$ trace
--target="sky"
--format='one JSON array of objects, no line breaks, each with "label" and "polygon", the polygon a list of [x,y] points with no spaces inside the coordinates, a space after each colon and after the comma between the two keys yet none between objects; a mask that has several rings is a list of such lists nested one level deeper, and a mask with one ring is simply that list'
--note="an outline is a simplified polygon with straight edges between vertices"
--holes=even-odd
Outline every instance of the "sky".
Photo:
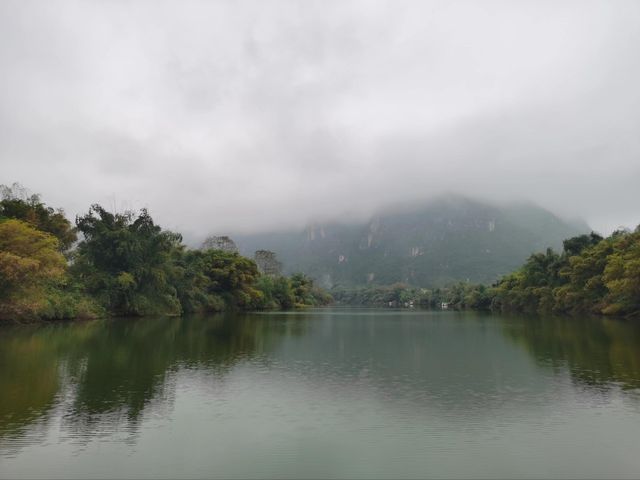
[{"label": "sky", "polygon": [[420,201],[447,191],[496,202],[532,201],[566,218],[582,218],[601,233],[640,222],[640,1],[467,1],[170,1],[4,1],[0,2],[0,185],[18,182],[73,218],[96,202],[115,210],[147,208],[158,224],[193,237],[300,227],[308,222],[366,217],[381,207],[398,202]]}]

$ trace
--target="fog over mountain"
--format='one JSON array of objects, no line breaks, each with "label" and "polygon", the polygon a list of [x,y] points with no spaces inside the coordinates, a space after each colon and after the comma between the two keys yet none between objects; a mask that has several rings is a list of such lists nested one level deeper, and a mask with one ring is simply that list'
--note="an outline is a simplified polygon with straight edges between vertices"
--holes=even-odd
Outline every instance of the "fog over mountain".
[{"label": "fog over mountain", "polygon": [[190,1],[0,1],[0,183],[20,182],[53,205],[64,207],[70,216],[86,211],[93,201],[119,209],[148,207],[158,223],[195,239],[211,233],[272,231],[277,228],[301,228],[312,221],[351,218],[365,220],[385,205],[426,199],[448,191],[495,202],[532,201],[564,217],[583,219],[604,234],[620,225],[635,226],[640,220],[640,1],[513,2],[301,1],[208,2]]},{"label": "fog over mountain", "polygon": [[589,226],[581,222],[567,222],[536,206],[524,204],[514,204],[508,207],[498,207],[455,195],[443,195],[423,204],[414,206],[400,205],[379,212],[366,222],[335,222],[310,224],[302,231],[277,231],[260,234],[234,236],[241,254],[252,256],[258,250],[267,249],[275,253],[285,273],[304,272],[326,288],[370,284],[387,285],[399,282],[425,287],[444,286],[460,281],[490,284],[517,268],[534,252],[545,251],[548,247],[562,252],[564,239],[590,232]]}]

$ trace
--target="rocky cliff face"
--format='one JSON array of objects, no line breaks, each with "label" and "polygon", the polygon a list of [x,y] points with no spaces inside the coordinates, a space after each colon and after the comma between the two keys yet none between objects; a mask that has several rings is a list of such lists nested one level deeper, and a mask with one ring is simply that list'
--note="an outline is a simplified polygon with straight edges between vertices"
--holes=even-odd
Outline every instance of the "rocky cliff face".
[{"label": "rocky cliff face", "polygon": [[503,208],[459,197],[448,196],[418,207],[398,209],[381,213],[365,223],[348,225],[337,223],[310,226],[302,232],[275,232],[270,234],[236,237],[242,253],[247,254],[259,248],[273,250],[283,262],[285,272],[303,271],[328,287],[334,285],[387,284],[402,282],[420,286],[436,286],[460,280],[489,283],[518,267],[531,253],[551,247],[560,249],[563,239],[588,231],[588,225],[573,225],[538,207],[525,205]]}]

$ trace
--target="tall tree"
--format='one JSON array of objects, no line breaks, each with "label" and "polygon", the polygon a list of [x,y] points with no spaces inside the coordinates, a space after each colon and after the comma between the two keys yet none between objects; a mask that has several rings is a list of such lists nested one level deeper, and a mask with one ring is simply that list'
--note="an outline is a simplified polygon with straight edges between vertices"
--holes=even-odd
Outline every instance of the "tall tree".
[{"label": "tall tree", "polygon": [[133,212],[117,213],[109,212],[95,203],[87,214],[76,219],[77,228],[82,233],[84,238],[79,244],[73,270],[89,292],[98,298],[103,305],[112,313],[141,315],[151,313],[180,313],[180,307],[176,290],[171,282],[174,266],[171,255],[181,242],[181,235],[163,230],[154,223],[148,212],[144,209],[137,216]]},{"label": "tall tree", "polygon": [[71,223],[66,218],[63,209],[56,210],[45,205],[37,194],[30,195],[27,190],[18,183],[14,183],[11,187],[0,185],[0,218],[11,218],[24,221],[38,229],[51,234],[58,239],[58,248],[62,251],[67,251],[77,239],[76,232]]}]

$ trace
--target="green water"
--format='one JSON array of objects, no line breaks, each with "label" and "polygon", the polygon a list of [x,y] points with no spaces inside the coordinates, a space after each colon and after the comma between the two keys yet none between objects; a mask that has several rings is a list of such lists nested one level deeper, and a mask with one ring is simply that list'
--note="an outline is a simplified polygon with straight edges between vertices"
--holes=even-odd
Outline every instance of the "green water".
[{"label": "green water", "polygon": [[128,477],[192,478],[197,477],[360,477],[639,477],[640,467],[640,324],[600,319],[537,319],[468,313],[337,309],[287,313],[212,316],[203,318],[162,318],[107,320],[70,324],[0,328],[0,477]]}]

